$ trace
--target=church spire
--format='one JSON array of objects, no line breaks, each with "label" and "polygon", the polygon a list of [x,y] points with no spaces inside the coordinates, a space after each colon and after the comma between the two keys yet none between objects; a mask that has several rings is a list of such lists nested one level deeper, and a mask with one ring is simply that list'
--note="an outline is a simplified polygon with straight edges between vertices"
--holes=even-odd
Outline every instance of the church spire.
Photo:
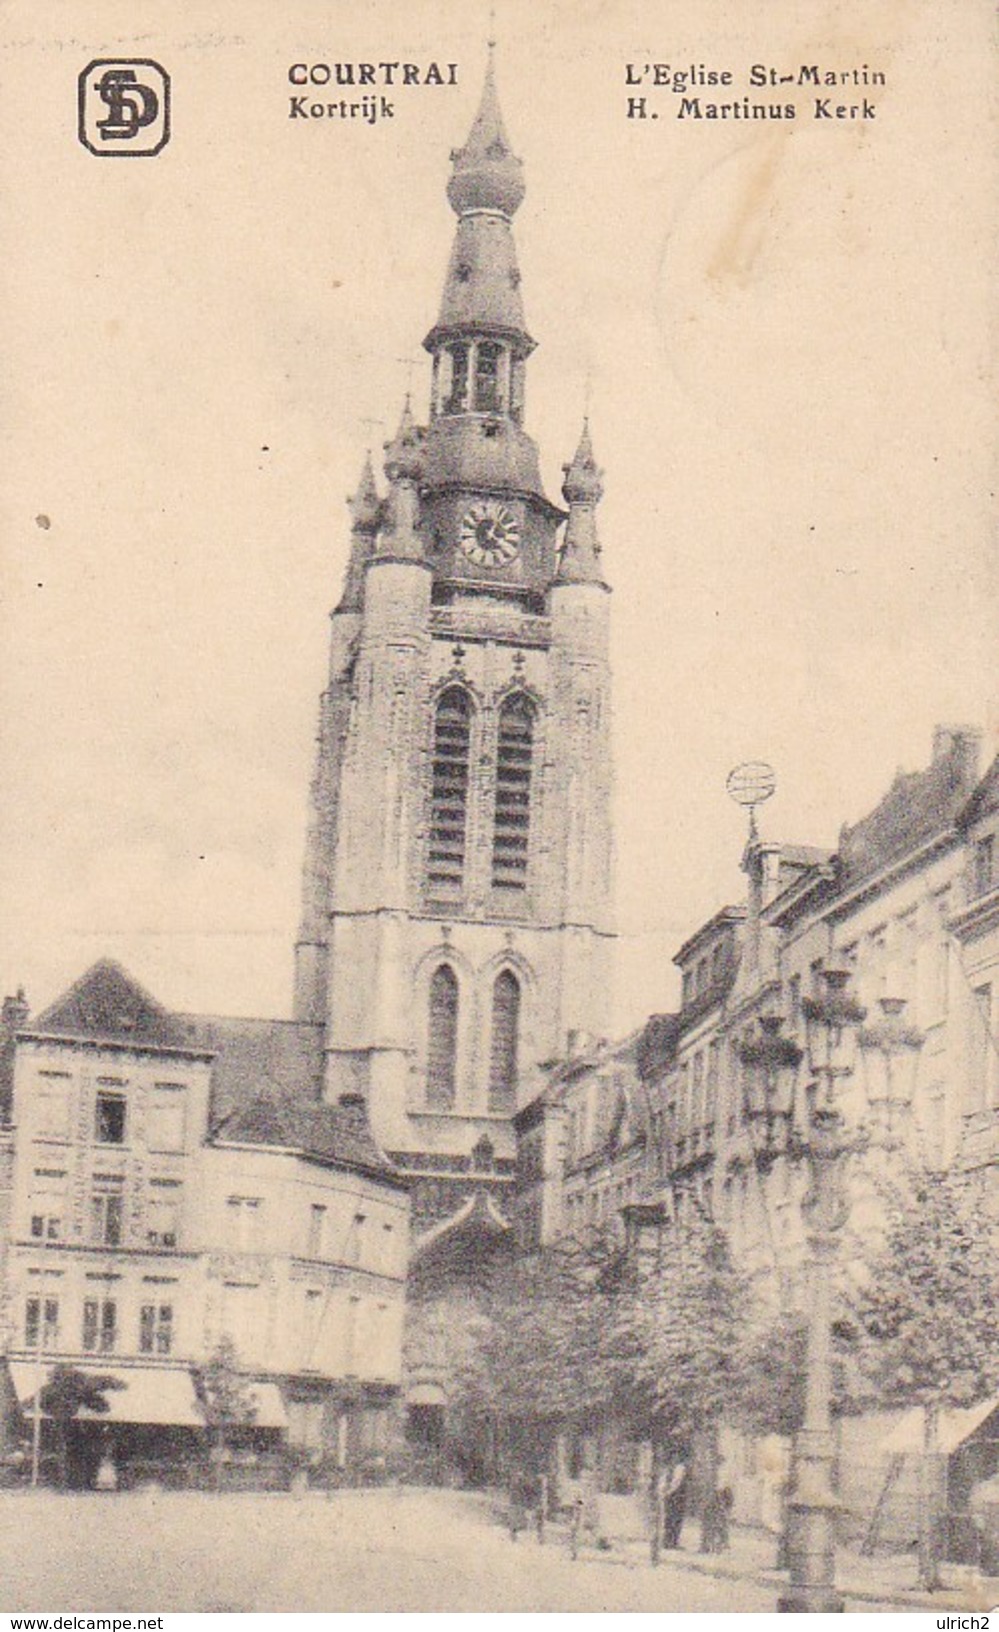
[{"label": "church spire", "polygon": [[363,606],[365,565],[373,552],[375,538],[382,518],[382,502],[379,498],[370,451],[366,457],[356,492],[347,501],[351,519],[351,549],[341,599],[337,607],[338,612],[359,612]]},{"label": "church spire", "polygon": [[597,533],[595,511],[603,495],[602,474],[595,460],[587,417],[584,421],[580,440],[572,461],[564,466],[563,496],[570,507],[555,583],[604,583],[600,563],[601,547]]},{"label": "church spire", "polygon": [[464,147],[452,151],[452,174],[447,186],[447,197],[459,218],[437,324],[424,343],[435,354],[444,340],[470,340],[479,335],[512,343],[513,354],[521,360],[528,355],[534,344],[527,333],[511,221],[525,194],[521,161],[513,155],[500,112],[491,51],[479,109]]},{"label": "church spire", "polygon": [[490,42],[488,62],[479,109],[464,147],[452,151],[453,172],[447,187],[447,195],[455,212],[460,217],[473,210],[494,210],[511,219],[525,196],[522,161],[514,155],[504,126],[497,93],[492,42]]}]

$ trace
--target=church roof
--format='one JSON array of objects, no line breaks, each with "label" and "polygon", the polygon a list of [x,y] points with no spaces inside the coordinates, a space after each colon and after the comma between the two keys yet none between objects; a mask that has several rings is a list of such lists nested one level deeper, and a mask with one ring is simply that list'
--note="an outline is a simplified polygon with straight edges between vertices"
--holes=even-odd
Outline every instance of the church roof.
[{"label": "church roof", "polygon": [[309,1102],[289,1096],[262,1094],[247,1103],[235,1107],[213,1128],[214,1142],[247,1144],[296,1151],[314,1159],[394,1180],[405,1189],[407,1183],[376,1145],[370,1131],[363,1105],[334,1105],[323,1102]]},{"label": "church roof", "polygon": [[189,1046],[207,1048],[215,1053],[212,1077],[211,1123],[217,1124],[232,1111],[265,1096],[297,1095],[307,1102],[319,1100],[323,1073],[322,1030],[320,1024],[283,1020],[191,1014],[176,1015]]}]

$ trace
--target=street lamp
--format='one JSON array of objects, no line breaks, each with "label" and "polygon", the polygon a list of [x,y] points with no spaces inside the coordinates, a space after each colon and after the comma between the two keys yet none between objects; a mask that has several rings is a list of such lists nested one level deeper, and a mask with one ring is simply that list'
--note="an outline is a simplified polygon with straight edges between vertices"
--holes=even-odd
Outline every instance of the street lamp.
[{"label": "street lamp", "polygon": [[805,1145],[809,1169],[809,1189],[802,1206],[811,1261],[804,1420],[795,1438],[792,1487],[788,1503],[787,1555],[790,1580],[788,1590],[777,1602],[780,1612],[841,1612],[845,1604],[835,1589],[835,1521],[839,1505],[832,1486],[833,1448],[831,1424],[831,1314],[833,1269],[839,1235],[849,1212],[841,1181],[841,1158],[859,1144],[848,1136],[839,1103],[841,1088],[854,1071],[859,1033],[866,1011],[847,993],[850,969],[830,962],[820,971],[821,996],[804,1000],[807,1057],[811,1080],[808,1087]]}]

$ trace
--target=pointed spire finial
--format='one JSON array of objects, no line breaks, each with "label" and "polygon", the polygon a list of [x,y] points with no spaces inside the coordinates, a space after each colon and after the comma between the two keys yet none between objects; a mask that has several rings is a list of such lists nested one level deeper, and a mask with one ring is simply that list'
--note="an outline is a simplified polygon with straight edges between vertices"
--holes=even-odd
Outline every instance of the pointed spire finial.
[{"label": "pointed spire finial", "polygon": [[356,532],[372,532],[377,529],[380,513],[380,499],[378,493],[370,448],[366,454],[364,463],[356,492],[348,500],[351,516],[352,530]]},{"label": "pointed spire finial", "polygon": [[393,439],[385,444],[385,472],[391,482],[402,480],[417,481],[422,473],[423,451],[423,433],[415,424],[411,406],[411,397],[407,391],[397,431]]},{"label": "pointed spire finial", "polygon": [[492,210],[511,218],[523,200],[525,191],[521,161],[514,156],[504,125],[496,88],[494,56],[494,42],[490,40],[482,94],[478,111],[465,146],[452,152],[453,172],[447,187],[447,195],[454,211],[460,216],[475,210]]},{"label": "pointed spire finial", "polygon": [[587,415],[584,419],[579,443],[572,461],[562,467],[565,475],[562,492],[569,507],[569,514],[555,582],[562,583],[602,585],[604,581],[600,565],[601,548],[596,528],[595,510],[603,494],[602,474],[595,460]]}]

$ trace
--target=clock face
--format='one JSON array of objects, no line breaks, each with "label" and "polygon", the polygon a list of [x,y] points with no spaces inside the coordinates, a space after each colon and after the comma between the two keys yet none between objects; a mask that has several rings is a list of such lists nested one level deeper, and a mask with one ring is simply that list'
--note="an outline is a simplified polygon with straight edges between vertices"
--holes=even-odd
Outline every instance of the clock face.
[{"label": "clock face", "polygon": [[505,505],[494,500],[481,500],[471,505],[462,517],[459,535],[459,545],[466,558],[475,565],[493,568],[507,565],[518,556],[520,545],[520,530],[516,517]]}]

